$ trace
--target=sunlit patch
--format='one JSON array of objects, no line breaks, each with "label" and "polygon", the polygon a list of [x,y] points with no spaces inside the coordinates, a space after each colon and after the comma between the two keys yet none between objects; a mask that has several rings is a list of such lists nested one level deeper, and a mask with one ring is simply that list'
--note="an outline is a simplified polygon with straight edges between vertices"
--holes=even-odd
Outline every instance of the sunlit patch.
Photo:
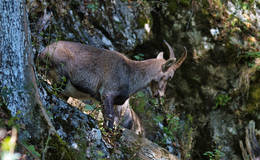
[{"label": "sunlit patch", "polygon": [[78,149],[78,144],[74,142],[73,142],[71,146],[73,147],[71,148]]},{"label": "sunlit patch", "polygon": [[147,22],[144,26],[145,29],[149,34],[151,29],[150,27],[148,23]]},{"label": "sunlit patch", "polygon": [[258,66],[260,66],[260,58],[256,58],[255,60],[255,64]]},{"label": "sunlit patch", "polygon": [[210,29],[210,32],[213,37],[217,37],[218,36],[220,32],[219,32],[218,28],[214,29],[212,29],[214,28]]}]

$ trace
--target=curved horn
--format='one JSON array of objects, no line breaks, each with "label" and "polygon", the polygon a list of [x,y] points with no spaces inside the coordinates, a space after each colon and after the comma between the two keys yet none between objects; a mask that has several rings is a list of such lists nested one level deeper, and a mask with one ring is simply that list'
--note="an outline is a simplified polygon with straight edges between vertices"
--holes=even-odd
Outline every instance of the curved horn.
[{"label": "curved horn", "polygon": [[176,62],[176,56],[175,58],[174,52],[172,48],[167,42],[165,39],[164,42],[167,46],[169,50],[170,54],[169,58],[172,59],[174,59]]},{"label": "curved horn", "polygon": [[185,51],[182,56],[182,57],[178,59],[178,60],[172,67],[173,70],[175,70],[179,68],[186,58],[187,56],[187,52],[186,47],[184,47]]}]

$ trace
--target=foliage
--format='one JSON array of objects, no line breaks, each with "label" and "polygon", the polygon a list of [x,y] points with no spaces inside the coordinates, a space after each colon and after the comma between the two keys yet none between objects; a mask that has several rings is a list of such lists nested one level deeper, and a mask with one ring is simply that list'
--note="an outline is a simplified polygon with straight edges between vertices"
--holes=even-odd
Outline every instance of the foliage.
[{"label": "foliage", "polygon": [[15,126],[15,127],[19,128],[19,125],[15,122],[20,119],[17,117],[19,116],[13,116],[15,117],[11,117],[7,122],[7,126],[11,127]]},{"label": "foliage", "polygon": [[[163,115],[158,115],[154,118],[155,122],[159,124],[160,125],[162,125],[162,130],[165,135],[163,139],[162,140],[163,143],[166,143],[167,139],[171,139],[169,140],[174,141],[174,136],[175,138],[176,133],[180,127],[180,121],[179,117],[172,114],[167,113],[165,117],[161,116]],[[162,124],[164,120],[165,121],[167,125],[163,126]]]},{"label": "foliage", "polygon": [[33,155],[33,157],[40,159],[41,156],[39,152],[36,151],[34,146],[33,145],[29,145],[24,142],[22,143],[25,148]]},{"label": "foliage", "polygon": [[260,52],[247,52],[246,55],[247,57],[260,58]]},{"label": "foliage", "polygon": [[87,4],[87,8],[91,10],[93,12],[94,12],[98,9],[99,5],[99,4],[98,0],[90,0],[92,1]]},{"label": "foliage", "polygon": [[190,159],[191,157],[191,151],[193,140],[193,136],[194,130],[192,127],[193,120],[192,115],[188,114],[185,121],[181,120],[180,120],[179,116],[175,114],[165,113],[165,116],[159,115],[154,118],[155,122],[158,123],[163,133],[163,138],[158,143],[163,146],[166,146],[172,143],[176,143],[177,145],[179,142],[182,149],[181,152],[183,160],[184,159]]},{"label": "foliage", "polygon": [[[210,0],[206,1],[197,2],[196,5],[200,6],[201,9],[198,9],[198,18],[204,16],[203,22],[204,22],[205,27],[216,28],[218,32],[216,36],[212,34],[212,38],[214,38],[214,44],[217,45],[219,44],[215,42],[218,42],[222,44],[227,52],[222,52],[223,56],[227,56],[229,60],[241,60],[241,57],[246,57],[250,54],[259,52],[260,46],[258,41],[259,33],[260,33],[256,23],[257,21],[257,17],[256,13],[258,8],[256,6],[258,2],[254,0],[245,1],[241,0],[234,0],[230,1],[224,0]],[[254,64],[254,58],[243,58],[242,61],[250,64],[248,65]],[[231,58],[230,56],[238,58]],[[206,25],[211,25],[207,27]]]},{"label": "foliage", "polygon": [[62,92],[66,85],[67,81],[66,77],[64,76],[60,78],[62,79],[61,80],[57,82],[52,84],[52,93],[56,96],[57,96]]},{"label": "foliage", "polygon": [[[165,104],[165,99],[161,98],[160,99],[156,98],[152,98],[143,92],[138,92],[131,100],[132,105],[137,112],[142,113],[147,117],[153,118],[153,121],[146,122],[145,126],[152,126],[148,128],[151,128],[155,126],[159,126],[160,130],[159,131],[162,136],[158,139],[154,140],[155,142],[164,147],[168,146],[172,146],[173,143],[176,143],[176,145],[180,145],[182,149],[182,155],[184,159],[190,159],[191,155],[191,151],[193,140],[194,130],[192,127],[193,119],[192,115],[188,114],[185,120],[181,120],[178,114],[175,113],[171,110]],[[149,108],[145,108],[148,104]]]},{"label": "foliage", "polygon": [[133,96],[130,101],[130,105],[134,107],[135,110],[136,108],[137,112],[142,113],[146,112],[145,111],[145,106],[148,102],[149,98],[144,92],[140,91],[141,92],[137,92],[136,95]]},{"label": "foliage", "polygon": [[[260,58],[260,52],[247,52],[244,57],[248,58],[257,59],[255,58]],[[256,65],[255,62],[256,61],[248,61],[248,66],[250,67],[254,67]],[[260,69],[260,67],[258,64],[257,69]]]},{"label": "foliage", "polygon": [[209,160],[220,160],[224,155],[225,154],[218,149],[213,150],[215,151],[208,151],[203,154],[204,155],[209,157]]},{"label": "foliage", "polygon": [[229,95],[225,94],[220,94],[216,97],[216,101],[215,99],[216,103],[215,108],[220,107],[226,106],[227,104],[231,99],[231,97]]},{"label": "foliage", "polygon": [[3,140],[2,139],[1,146],[1,150],[0,154],[1,156],[1,160],[17,160],[21,158],[19,157],[21,157],[19,153],[16,153],[14,152],[16,144],[17,136],[17,131],[14,127],[12,130],[12,135],[7,137]]},{"label": "foliage", "polygon": [[133,57],[137,60],[144,60],[144,54],[140,53],[136,55]]}]

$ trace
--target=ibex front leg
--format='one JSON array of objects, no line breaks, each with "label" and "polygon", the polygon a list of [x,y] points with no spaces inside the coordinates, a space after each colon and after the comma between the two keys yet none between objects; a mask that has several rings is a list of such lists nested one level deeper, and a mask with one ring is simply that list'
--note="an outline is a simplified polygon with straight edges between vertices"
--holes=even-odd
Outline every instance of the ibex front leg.
[{"label": "ibex front leg", "polygon": [[107,128],[113,129],[114,118],[115,116],[113,102],[114,104],[114,96],[110,94],[107,94],[103,96],[103,104],[104,106],[102,110],[103,115],[104,119],[104,127],[109,127]]}]

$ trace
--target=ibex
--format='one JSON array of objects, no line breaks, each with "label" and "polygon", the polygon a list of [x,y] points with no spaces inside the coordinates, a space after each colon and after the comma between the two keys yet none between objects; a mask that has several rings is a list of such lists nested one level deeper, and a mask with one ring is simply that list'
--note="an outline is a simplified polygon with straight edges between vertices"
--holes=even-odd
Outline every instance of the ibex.
[{"label": "ibex", "polygon": [[42,53],[39,56],[40,61],[49,63],[47,74],[47,78],[53,82],[57,82],[61,81],[63,77],[66,77],[66,86],[62,94],[72,97],[82,99],[88,98],[90,95],[103,103],[102,112],[104,116],[105,126],[113,129],[114,117],[114,105],[121,105],[132,95],[138,91],[150,85],[152,91],[154,96],[163,96],[166,88],[167,80],[173,77],[175,70],[185,61],[187,54],[186,48],[181,58],[177,62],[173,50],[167,42],[165,41],[170,53],[170,57],[167,61],[163,57],[163,51],[155,58],[142,61],[136,61],[129,59],[121,53],[104,49],[101,49],[75,42],[59,41],[46,47]]}]

